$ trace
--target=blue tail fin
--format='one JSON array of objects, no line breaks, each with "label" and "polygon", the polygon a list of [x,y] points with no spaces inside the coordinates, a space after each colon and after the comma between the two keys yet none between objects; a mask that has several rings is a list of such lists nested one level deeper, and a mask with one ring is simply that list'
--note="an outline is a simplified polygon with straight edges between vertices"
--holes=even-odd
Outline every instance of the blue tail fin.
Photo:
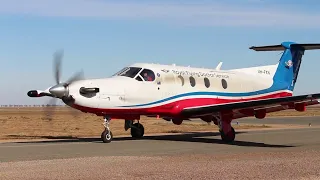
[{"label": "blue tail fin", "polygon": [[278,87],[285,87],[289,90],[293,91],[297,80],[301,63],[305,50],[320,49],[320,44],[299,44],[292,42],[284,42],[280,44],[282,45],[263,46],[257,47],[251,47],[249,48],[258,51],[283,51],[283,53],[279,61],[279,63],[273,78],[274,83],[281,85]]}]

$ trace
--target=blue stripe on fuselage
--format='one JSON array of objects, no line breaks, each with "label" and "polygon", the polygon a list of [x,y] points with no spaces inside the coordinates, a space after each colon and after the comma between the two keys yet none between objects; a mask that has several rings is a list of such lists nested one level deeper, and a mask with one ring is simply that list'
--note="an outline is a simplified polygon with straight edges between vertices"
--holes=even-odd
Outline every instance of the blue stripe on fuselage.
[{"label": "blue stripe on fuselage", "polygon": [[156,104],[179,98],[181,97],[194,96],[207,95],[216,96],[235,97],[243,97],[257,95],[261,95],[281,90],[287,90],[288,88],[288,86],[286,84],[282,83],[278,83],[274,82],[272,86],[266,89],[250,92],[237,93],[219,92],[191,92],[177,95],[149,103],[133,105],[121,106],[118,107],[136,107],[147,106]]}]

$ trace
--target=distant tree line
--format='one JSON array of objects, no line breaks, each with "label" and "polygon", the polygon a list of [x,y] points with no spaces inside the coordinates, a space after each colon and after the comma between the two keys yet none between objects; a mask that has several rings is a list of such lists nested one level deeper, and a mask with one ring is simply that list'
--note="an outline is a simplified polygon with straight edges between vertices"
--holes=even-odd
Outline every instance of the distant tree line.
[{"label": "distant tree line", "polygon": [[67,106],[65,105],[52,105],[48,104],[36,105],[14,105],[11,104],[7,105],[0,105],[2,107],[58,107]]}]

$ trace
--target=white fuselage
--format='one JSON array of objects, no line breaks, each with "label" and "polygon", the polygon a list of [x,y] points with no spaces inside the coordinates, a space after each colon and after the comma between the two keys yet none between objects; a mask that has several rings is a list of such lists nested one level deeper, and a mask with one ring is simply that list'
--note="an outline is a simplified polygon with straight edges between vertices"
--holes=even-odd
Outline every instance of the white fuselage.
[{"label": "white fuselage", "polygon": [[[117,74],[109,78],[85,80],[73,83],[69,88],[69,92],[75,99],[75,103],[81,110],[90,112],[94,110],[104,111],[112,113],[137,113],[141,114],[156,113],[175,113],[185,107],[196,105],[239,101],[272,96],[273,97],[286,96],[292,93],[287,90],[278,91],[268,90],[273,84],[273,78],[277,65],[266,66],[229,70],[218,70],[165,65],[149,64],[134,64],[128,67],[137,67],[142,69],[129,77]],[[144,69],[150,70],[153,74],[152,81],[137,81],[138,77]],[[98,93],[90,95],[80,95],[79,90],[82,86],[87,88],[96,87],[100,90]]]}]

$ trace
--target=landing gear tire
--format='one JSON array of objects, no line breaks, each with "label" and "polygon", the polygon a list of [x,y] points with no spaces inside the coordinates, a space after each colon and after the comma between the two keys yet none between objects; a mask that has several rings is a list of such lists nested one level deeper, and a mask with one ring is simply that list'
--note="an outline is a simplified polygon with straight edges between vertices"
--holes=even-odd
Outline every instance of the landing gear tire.
[{"label": "landing gear tire", "polygon": [[110,132],[109,134],[109,130],[106,129],[102,132],[101,137],[102,141],[105,143],[110,143],[112,141],[113,137],[113,135],[111,131]]},{"label": "landing gear tire", "polygon": [[235,137],[235,131],[233,127],[231,127],[231,131],[226,134],[221,130],[220,131],[221,136],[222,140],[223,141],[227,143],[230,143],[234,141]]},{"label": "landing gear tire", "polygon": [[131,136],[134,138],[139,138],[143,137],[144,133],[144,129],[143,125],[139,123],[134,123],[136,124],[132,124],[131,131]]}]

